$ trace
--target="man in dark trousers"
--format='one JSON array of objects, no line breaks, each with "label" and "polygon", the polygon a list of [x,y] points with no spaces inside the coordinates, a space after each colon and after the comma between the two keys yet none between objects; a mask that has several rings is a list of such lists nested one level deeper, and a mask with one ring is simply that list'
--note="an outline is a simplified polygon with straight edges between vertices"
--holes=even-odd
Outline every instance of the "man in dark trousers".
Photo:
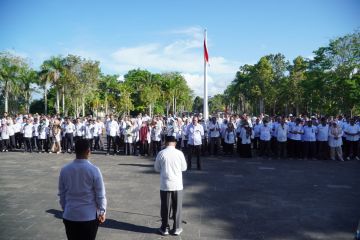
[{"label": "man in dark trousers", "polygon": [[155,170],[160,173],[160,188],[161,210],[161,214],[162,224],[159,231],[162,235],[169,235],[169,220],[170,208],[171,208],[174,219],[172,231],[173,235],[180,235],[183,230],[181,227],[182,219],[181,220],[182,208],[183,189],[182,172],[187,170],[187,165],[184,154],[180,150],[176,149],[176,138],[173,136],[166,136],[166,148],[158,153],[154,166]]},{"label": "man in dark trousers", "polygon": [[105,189],[102,175],[98,167],[97,167],[88,161],[90,153],[90,147],[88,143],[85,139],[79,139],[75,144],[76,159],[62,168],[59,179],[59,190],[60,204],[63,210],[63,220],[65,227],[68,240],[78,240],[82,239],[87,240],[94,240],[96,237],[98,225],[104,222],[107,202],[105,194]]}]

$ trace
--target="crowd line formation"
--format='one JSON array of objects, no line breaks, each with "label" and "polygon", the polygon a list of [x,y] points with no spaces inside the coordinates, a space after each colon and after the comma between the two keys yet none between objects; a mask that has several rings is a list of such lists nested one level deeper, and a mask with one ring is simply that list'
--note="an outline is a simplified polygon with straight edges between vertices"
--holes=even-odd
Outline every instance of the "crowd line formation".
[{"label": "crowd line formation", "polygon": [[346,118],[342,116],[332,117],[318,117],[294,116],[290,115],[285,117],[261,115],[257,117],[252,117],[245,115],[236,115],[216,114],[205,121],[201,114],[197,115],[177,117],[172,115],[166,117],[162,116],[151,116],[139,114],[136,118],[127,116],[116,118],[112,115],[107,115],[103,119],[90,116],[82,118],[76,118],[30,114],[10,116],[5,112],[1,119],[0,136],[0,148],[2,152],[21,150],[25,152],[52,153],[72,153],[74,149],[74,143],[79,139],[86,139],[91,147],[91,151],[104,151],[108,154],[115,154],[156,156],[163,146],[165,136],[174,136],[177,141],[177,148],[182,150],[187,157],[188,167],[191,168],[191,157],[197,157],[197,168],[201,169],[200,155],[232,155],[236,153],[241,157],[249,158],[256,156],[271,158],[326,159],[343,161],[355,159],[360,160],[360,147],[359,143],[360,129],[360,117]]}]

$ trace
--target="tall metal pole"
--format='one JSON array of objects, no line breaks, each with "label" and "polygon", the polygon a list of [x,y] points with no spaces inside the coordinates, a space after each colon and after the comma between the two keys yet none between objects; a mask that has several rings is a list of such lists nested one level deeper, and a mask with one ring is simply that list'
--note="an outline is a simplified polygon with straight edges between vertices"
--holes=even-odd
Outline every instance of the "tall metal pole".
[{"label": "tall metal pole", "polygon": [[[207,63],[204,55],[204,92],[203,107],[203,111],[204,120],[207,121],[209,117],[208,114],[208,95],[207,78]],[[204,49],[206,45],[207,47],[207,31],[205,28],[204,33],[204,42],[205,40]],[[204,54],[205,54],[205,48],[204,50]]]}]

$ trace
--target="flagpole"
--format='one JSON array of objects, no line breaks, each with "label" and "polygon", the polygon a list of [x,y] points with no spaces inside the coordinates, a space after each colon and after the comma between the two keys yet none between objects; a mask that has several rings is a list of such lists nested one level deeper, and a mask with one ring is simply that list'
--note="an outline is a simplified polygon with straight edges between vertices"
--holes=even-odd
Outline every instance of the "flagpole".
[{"label": "flagpole", "polygon": [[[208,94],[207,77],[207,62],[205,56],[204,58],[204,95],[203,104],[203,108],[204,114],[203,112],[205,122],[208,121],[209,116],[208,115]],[[204,36],[205,46],[203,47],[207,46],[207,31],[205,28],[204,32]]]}]

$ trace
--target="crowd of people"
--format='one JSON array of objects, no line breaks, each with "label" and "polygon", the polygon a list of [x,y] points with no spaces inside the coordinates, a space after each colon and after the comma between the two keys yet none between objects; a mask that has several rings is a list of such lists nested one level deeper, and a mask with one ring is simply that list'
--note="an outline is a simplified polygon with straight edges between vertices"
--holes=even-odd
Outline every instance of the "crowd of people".
[{"label": "crowd of people", "polygon": [[263,114],[259,116],[216,114],[207,119],[203,118],[202,114],[190,116],[150,116],[140,114],[136,117],[125,116],[117,118],[113,115],[107,115],[103,118],[95,118],[91,116],[77,118],[31,114],[20,114],[13,116],[4,113],[1,119],[0,133],[0,148],[1,152],[16,151],[47,153],[73,153],[75,142],[80,139],[86,139],[90,146],[91,151],[105,152],[107,154],[139,155],[156,157],[157,153],[161,150],[166,136],[174,136],[177,141],[176,147],[184,152],[187,157],[188,168],[191,168],[192,157],[197,157],[197,168],[201,169],[200,156],[215,155],[238,155],[245,158],[256,156],[268,158],[325,159],[344,161],[353,159],[360,160],[360,147],[359,143],[360,131],[360,122],[358,117],[348,118],[341,116],[334,117],[306,116],[275,116],[271,117]]}]

